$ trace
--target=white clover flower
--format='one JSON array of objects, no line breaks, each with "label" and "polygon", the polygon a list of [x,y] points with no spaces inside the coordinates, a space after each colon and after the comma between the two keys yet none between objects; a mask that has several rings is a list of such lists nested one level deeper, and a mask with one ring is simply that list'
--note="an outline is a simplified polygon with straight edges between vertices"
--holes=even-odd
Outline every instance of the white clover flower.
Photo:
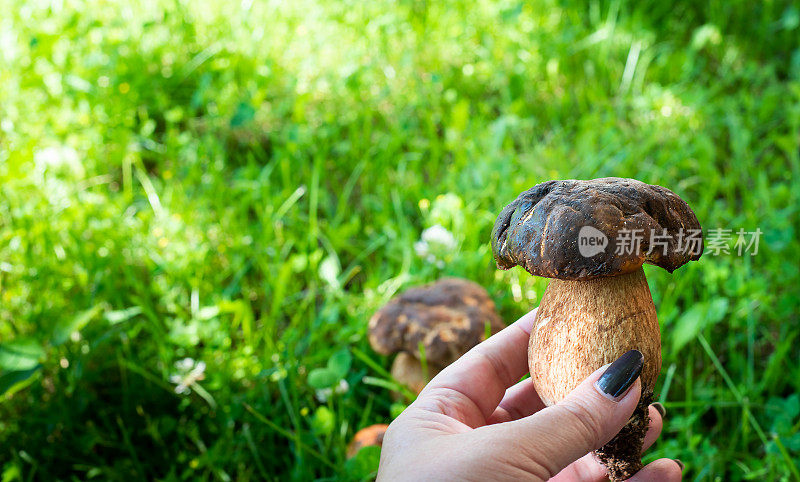
[{"label": "white clover flower", "polygon": [[325,403],[330,397],[332,393],[332,389],[330,388],[327,388],[323,389],[317,389],[315,392],[315,398],[321,403]]},{"label": "white clover flower", "polygon": [[429,254],[429,246],[427,242],[423,241],[417,241],[414,245],[415,253],[421,258],[426,258]]},{"label": "white clover flower", "polygon": [[197,362],[191,358],[185,358],[175,363],[175,367],[178,369],[178,373],[171,375],[169,379],[171,383],[176,383],[175,392],[184,395],[189,394],[192,386],[196,386],[197,382],[205,378],[204,374],[206,367],[205,362],[201,361]]},{"label": "white clover flower", "polygon": [[194,359],[187,357],[175,363],[176,368],[184,372],[188,372],[194,367],[196,363]]},{"label": "white clover flower", "polygon": [[452,233],[442,226],[438,224],[424,230],[421,236],[422,241],[427,243],[430,246],[437,245],[441,248],[447,250],[455,249],[457,244],[455,238]]},{"label": "white clover flower", "polygon": [[442,226],[438,224],[424,230],[421,236],[421,240],[414,244],[414,248],[417,255],[430,263],[435,265],[439,268],[444,268],[445,264],[444,260],[457,246],[457,241],[452,233]]},{"label": "white clover flower", "polygon": [[330,397],[335,393],[340,394],[346,393],[349,389],[349,383],[343,379],[333,388],[316,389],[315,396],[319,402],[323,403],[327,402]]}]

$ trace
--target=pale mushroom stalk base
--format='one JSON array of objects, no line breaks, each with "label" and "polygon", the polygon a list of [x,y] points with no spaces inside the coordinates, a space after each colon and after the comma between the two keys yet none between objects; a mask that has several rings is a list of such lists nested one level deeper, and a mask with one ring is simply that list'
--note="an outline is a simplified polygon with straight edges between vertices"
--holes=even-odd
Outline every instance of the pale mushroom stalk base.
[{"label": "pale mushroom stalk base", "polygon": [[629,422],[617,436],[596,453],[607,468],[611,481],[627,479],[642,467],[641,460],[642,443],[649,424],[648,406],[653,397],[653,389],[661,367],[660,333],[655,308],[643,270],[640,266],[636,271],[616,276],[580,281],[553,279],[544,293],[530,340],[528,356],[530,372],[536,389],[543,402],[549,406],[561,400],[594,371],[632,349],[637,349],[644,354],[644,364],[640,377],[642,384],[642,397]]},{"label": "pale mushroom stalk base", "polygon": [[[391,376],[398,382],[404,385],[418,395],[429,381],[443,369],[429,363],[427,367],[427,374],[423,368],[422,363],[417,359],[411,355],[405,352],[400,352],[395,358],[391,368]],[[394,400],[401,400],[405,398],[400,392],[392,392]]]}]

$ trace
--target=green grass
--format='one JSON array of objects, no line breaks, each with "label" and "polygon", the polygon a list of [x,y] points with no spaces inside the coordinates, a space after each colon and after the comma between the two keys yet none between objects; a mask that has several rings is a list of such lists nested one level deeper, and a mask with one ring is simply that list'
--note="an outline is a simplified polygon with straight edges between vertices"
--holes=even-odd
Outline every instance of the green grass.
[{"label": "green grass", "polygon": [[[0,387],[0,460],[3,481],[101,478],[258,479],[360,478],[375,469],[374,450],[345,464],[345,443],[364,425],[389,420],[398,409],[387,392],[387,359],[371,351],[365,336],[368,317],[399,290],[444,275],[464,276],[487,286],[508,323],[538,303],[547,282],[517,270],[497,272],[487,245],[494,216],[521,191],[552,178],[632,177],[671,188],[690,203],[704,227],[763,230],[758,256],[707,255],[674,273],[646,270],[662,324],[664,366],[658,388],[669,413],[666,429],[647,459],[665,456],[685,461],[687,480],[799,480],[800,454],[800,284],[798,227],[800,195],[800,12],[788,2],[680,2],[672,7],[663,2],[441,1],[255,2],[53,2],[7,0],[0,21]],[[440,268],[419,258],[412,247],[424,228],[438,223],[453,231],[459,245]],[[206,375],[189,395],[177,395],[169,378],[185,356],[207,363]],[[350,387],[320,403],[308,375],[323,368],[331,384],[344,377]]]}]

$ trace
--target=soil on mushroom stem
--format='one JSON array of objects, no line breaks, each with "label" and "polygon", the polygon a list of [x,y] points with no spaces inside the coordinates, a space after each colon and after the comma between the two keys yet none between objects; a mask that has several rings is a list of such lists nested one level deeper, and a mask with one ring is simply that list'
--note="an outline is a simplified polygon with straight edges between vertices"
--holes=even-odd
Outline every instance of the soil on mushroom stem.
[{"label": "soil on mushroom stem", "polygon": [[611,481],[620,481],[628,479],[643,468],[641,461],[643,442],[649,426],[649,406],[654,397],[652,391],[644,391],[631,418],[619,433],[601,448],[595,451],[598,458],[608,470],[608,474]]}]

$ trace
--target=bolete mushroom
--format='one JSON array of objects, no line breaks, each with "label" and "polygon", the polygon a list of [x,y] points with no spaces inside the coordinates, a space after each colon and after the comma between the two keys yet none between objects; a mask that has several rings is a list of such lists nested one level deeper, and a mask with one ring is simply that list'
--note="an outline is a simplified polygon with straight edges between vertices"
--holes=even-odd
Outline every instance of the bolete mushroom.
[{"label": "bolete mushroom", "polygon": [[560,180],[541,183],[521,194],[499,214],[492,232],[493,254],[499,268],[508,270],[517,264],[533,275],[553,278],[543,295],[529,344],[528,356],[530,373],[537,392],[546,405],[557,403],[591,373],[634,348],[644,354],[644,365],[641,374],[642,390],[640,402],[628,423],[617,436],[596,452],[612,480],[624,480],[640,469],[642,443],[649,424],[648,407],[661,366],[660,332],[654,304],[642,267],[643,263],[655,264],[671,272],[691,260],[698,260],[703,250],[701,225],[687,203],[668,189],[631,179],[604,178],[591,180]]},{"label": "bolete mushroom", "polygon": [[[398,381],[410,387],[415,393],[419,393],[432,377],[485,338],[487,322],[493,334],[504,327],[493,303],[485,289],[473,282],[458,278],[444,278],[432,284],[411,288],[391,300],[370,319],[368,337],[371,345],[376,352],[386,355],[398,353],[392,366],[392,375]],[[420,346],[424,354],[428,370],[424,374],[421,360]]]},{"label": "bolete mushroom", "polygon": [[354,457],[361,448],[369,446],[382,446],[383,438],[385,433],[388,428],[388,424],[375,424],[362,429],[357,432],[352,440],[348,445],[346,455],[348,459]]}]

